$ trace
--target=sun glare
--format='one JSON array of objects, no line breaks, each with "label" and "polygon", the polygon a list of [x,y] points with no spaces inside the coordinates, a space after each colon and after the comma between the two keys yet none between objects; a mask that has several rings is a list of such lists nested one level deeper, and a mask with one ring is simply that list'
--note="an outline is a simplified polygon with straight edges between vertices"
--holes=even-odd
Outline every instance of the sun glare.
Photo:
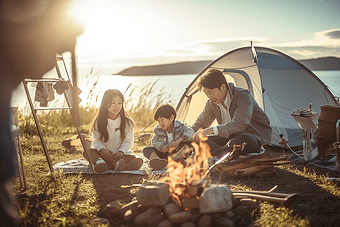
[{"label": "sun glare", "polygon": [[99,2],[95,1],[84,1],[76,0],[71,8],[75,18],[81,22],[84,26],[85,31],[83,35],[78,38],[78,52],[94,52],[120,56],[134,52],[140,51],[148,46],[148,33],[133,15],[128,15],[123,12],[119,12],[115,11],[115,4],[108,1]]}]

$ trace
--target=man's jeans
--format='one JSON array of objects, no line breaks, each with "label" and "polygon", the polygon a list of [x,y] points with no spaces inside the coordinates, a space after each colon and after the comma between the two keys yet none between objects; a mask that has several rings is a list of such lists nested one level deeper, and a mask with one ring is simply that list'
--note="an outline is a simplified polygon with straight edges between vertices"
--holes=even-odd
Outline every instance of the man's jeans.
[{"label": "man's jeans", "polygon": [[236,153],[233,154],[234,159],[235,158],[241,155],[244,155],[250,153],[258,153],[260,150],[260,144],[256,137],[251,134],[245,133],[241,133],[232,136],[229,138],[217,136],[208,136],[208,140],[206,142],[210,147],[210,151],[212,156],[216,156],[220,158],[225,154],[232,151],[233,149],[233,145],[242,145],[243,141],[247,143],[242,151],[241,150]]}]

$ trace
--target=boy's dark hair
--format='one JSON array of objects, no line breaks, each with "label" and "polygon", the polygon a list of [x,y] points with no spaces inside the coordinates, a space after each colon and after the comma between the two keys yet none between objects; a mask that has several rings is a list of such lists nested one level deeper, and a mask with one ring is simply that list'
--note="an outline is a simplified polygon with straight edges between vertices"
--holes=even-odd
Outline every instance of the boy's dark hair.
[{"label": "boy's dark hair", "polygon": [[171,115],[175,116],[174,117],[175,120],[176,118],[176,112],[175,110],[171,105],[167,104],[162,104],[164,105],[159,106],[155,112],[154,117],[155,120],[157,121],[158,118],[161,117],[165,118],[170,119]]},{"label": "boy's dark hair", "polygon": [[198,86],[199,90],[202,90],[203,87],[210,89],[219,88],[219,90],[222,84],[223,84],[227,85],[227,81],[222,71],[215,69],[211,69],[198,79]]}]

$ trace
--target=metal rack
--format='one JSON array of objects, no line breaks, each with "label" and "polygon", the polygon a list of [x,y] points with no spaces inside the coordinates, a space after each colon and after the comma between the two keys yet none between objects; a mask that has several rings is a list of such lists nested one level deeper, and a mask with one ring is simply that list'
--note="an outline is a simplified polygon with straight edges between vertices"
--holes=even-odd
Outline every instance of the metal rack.
[{"label": "metal rack", "polygon": [[[65,62],[62,55],[57,55],[56,58],[55,68],[57,72],[58,78],[52,78],[30,79],[25,79],[23,82],[24,89],[28,100],[36,126],[40,139],[51,173],[54,171],[49,155],[45,140],[41,129],[37,115],[37,111],[52,110],[58,110],[65,109],[69,109],[74,123],[76,121],[80,121],[80,119],[76,119],[76,117],[72,108],[72,98],[65,90],[63,94],[67,104],[67,106],[59,107],[35,107],[32,100],[31,95],[28,88],[28,83],[41,82],[53,82],[66,81],[70,83],[70,86],[75,86],[77,85],[72,85],[67,69]],[[84,139],[82,135],[79,127],[76,127],[77,132],[84,150],[86,153],[86,145]],[[67,78],[64,78],[61,71],[62,66]],[[74,104],[78,106],[78,103]],[[90,165],[90,166],[92,170],[92,166]],[[61,63],[61,66],[58,64]]]}]

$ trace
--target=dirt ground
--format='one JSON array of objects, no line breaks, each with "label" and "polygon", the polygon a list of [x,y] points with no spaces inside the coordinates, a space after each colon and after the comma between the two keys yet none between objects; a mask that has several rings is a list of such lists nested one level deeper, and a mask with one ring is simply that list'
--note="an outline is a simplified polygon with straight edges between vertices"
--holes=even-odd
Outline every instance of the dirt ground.
[{"label": "dirt ground", "polygon": [[[302,218],[307,218],[310,222],[311,226],[340,226],[340,197],[333,195],[307,178],[300,176],[281,168],[275,167],[276,174],[272,176],[260,177],[250,177],[239,179],[230,179],[222,177],[219,183],[231,185],[245,185],[249,187],[253,190],[266,191],[277,185],[275,192],[282,193],[298,193],[298,197],[294,202],[290,208],[293,212],[293,216],[297,215]],[[92,181],[99,196],[98,201],[102,209],[109,202],[118,200],[122,203],[129,203],[133,198],[132,190],[139,190],[137,189],[122,189],[120,185],[127,185],[136,183],[140,183],[145,176],[128,175],[124,174],[118,175],[107,174],[103,175],[85,175],[84,178]],[[319,175],[325,175],[329,177],[340,177],[340,172],[331,172],[326,169],[315,167],[308,167],[307,170]],[[302,171],[306,168],[302,165],[289,164],[293,169],[296,168]],[[117,218],[110,226],[121,226],[123,221]],[[276,156],[282,154],[281,151],[271,150],[271,155]]]}]

